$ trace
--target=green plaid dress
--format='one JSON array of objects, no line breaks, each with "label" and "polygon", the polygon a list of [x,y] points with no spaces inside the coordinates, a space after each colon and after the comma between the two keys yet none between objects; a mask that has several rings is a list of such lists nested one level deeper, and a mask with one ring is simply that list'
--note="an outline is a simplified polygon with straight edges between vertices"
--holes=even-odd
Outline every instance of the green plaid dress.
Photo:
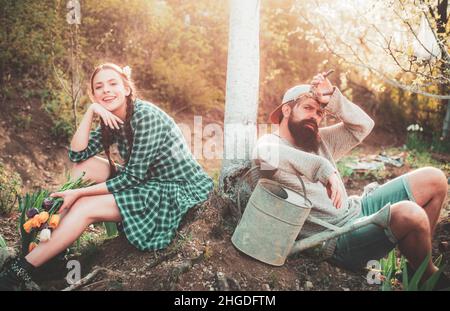
[{"label": "green plaid dress", "polygon": [[[131,122],[134,135],[134,142],[129,162],[124,167],[120,167],[116,176],[107,180],[106,185],[108,189],[114,196],[122,217],[124,231],[129,241],[140,250],[159,249],[166,247],[171,241],[184,214],[193,206],[206,200],[213,187],[212,179],[206,174],[190,152],[181,131],[172,118],[156,106],[151,103],[137,99]],[[72,162],[78,162],[83,161],[103,151],[100,127],[91,132],[88,145],[85,150],[78,152],[69,150],[69,157]],[[122,159],[126,158],[128,144],[124,129],[116,131],[114,143],[118,143],[118,148]]]}]

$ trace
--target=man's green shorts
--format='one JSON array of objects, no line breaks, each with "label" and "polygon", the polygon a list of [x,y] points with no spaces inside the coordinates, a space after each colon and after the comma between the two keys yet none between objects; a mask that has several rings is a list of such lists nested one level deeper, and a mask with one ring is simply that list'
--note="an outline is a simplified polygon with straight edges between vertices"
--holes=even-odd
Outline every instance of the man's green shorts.
[{"label": "man's green shorts", "polygon": [[[375,224],[371,224],[345,234],[338,238],[336,248],[330,262],[346,269],[355,271],[364,268],[370,260],[378,260],[386,256],[396,245],[398,241],[390,229],[391,228],[383,228]],[[376,212],[389,203],[393,204],[397,202],[406,200],[415,201],[412,194],[407,178],[403,175],[388,182],[363,197],[360,217],[371,215]],[[387,223],[391,223],[389,218]]]}]

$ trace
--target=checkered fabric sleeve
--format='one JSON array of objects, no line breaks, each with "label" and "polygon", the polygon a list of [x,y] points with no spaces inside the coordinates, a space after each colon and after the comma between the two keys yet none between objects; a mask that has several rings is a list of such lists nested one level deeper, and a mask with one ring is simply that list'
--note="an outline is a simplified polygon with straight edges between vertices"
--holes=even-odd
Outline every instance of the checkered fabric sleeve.
[{"label": "checkered fabric sleeve", "polygon": [[103,147],[101,141],[102,136],[100,127],[99,125],[96,129],[90,132],[90,136],[89,138],[88,145],[84,150],[80,151],[75,151],[71,149],[69,149],[69,154],[68,152],[69,159],[73,162],[80,162],[86,160],[91,157],[103,151]]}]

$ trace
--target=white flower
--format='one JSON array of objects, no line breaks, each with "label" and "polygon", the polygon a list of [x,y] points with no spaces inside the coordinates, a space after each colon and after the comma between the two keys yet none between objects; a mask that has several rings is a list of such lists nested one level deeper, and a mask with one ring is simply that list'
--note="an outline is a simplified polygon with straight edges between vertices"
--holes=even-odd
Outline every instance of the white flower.
[{"label": "white flower", "polygon": [[415,131],[418,131],[419,129],[419,125],[417,124],[415,124]]},{"label": "white flower", "polygon": [[420,132],[423,132],[423,127],[420,127]]},{"label": "white flower", "polygon": [[412,125],[410,125],[407,127],[407,131],[409,131],[413,130],[414,125],[410,124]]},{"label": "white flower", "polygon": [[51,237],[51,233],[50,229],[44,229],[40,232],[39,236],[39,240],[42,242],[48,241]]},{"label": "white flower", "polygon": [[122,68],[123,73],[127,76],[128,79],[132,78],[131,77],[131,68],[128,66],[126,66]]}]

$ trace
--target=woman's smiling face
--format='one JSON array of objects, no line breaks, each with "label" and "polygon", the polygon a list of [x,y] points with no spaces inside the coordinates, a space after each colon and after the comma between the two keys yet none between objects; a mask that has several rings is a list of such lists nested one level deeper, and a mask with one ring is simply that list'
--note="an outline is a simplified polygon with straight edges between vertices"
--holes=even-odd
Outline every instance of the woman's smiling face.
[{"label": "woman's smiling face", "polygon": [[97,103],[101,104],[104,108],[111,112],[112,112],[118,109],[123,105],[126,104],[126,98],[130,93],[130,88],[125,85],[121,75],[112,69],[105,68],[99,71],[94,77],[92,83],[93,93],[94,99]]}]

